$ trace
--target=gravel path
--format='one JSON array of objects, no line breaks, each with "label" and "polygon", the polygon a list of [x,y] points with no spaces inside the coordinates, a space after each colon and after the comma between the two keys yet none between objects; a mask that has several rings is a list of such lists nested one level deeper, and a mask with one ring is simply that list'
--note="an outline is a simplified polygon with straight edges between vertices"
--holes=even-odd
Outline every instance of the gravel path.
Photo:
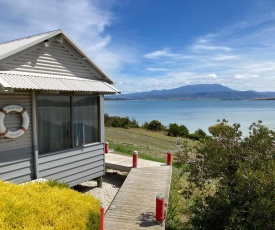
[{"label": "gravel path", "polygon": [[80,184],[72,188],[80,192],[93,195],[94,197],[100,200],[104,207],[105,211],[106,212],[109,206],[119,190],[127,176],[127,172],[116,171],[118,170],[107,169],[106,174],[103,178],[102,188],[98,188],[97,185],[97,181],[95,180],[88,181]]}]

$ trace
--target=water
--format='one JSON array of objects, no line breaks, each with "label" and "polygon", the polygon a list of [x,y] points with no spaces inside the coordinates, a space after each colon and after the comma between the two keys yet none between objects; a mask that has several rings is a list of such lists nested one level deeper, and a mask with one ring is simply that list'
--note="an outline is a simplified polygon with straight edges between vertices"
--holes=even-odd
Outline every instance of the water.
[{"label": "water", "polygon": [[215,124],[218,119],[225,119],[229,121],[229,124],[237,123],[241,123],[241,129],[245,135],[248,134],[248,128],[253,122],[257,122],[258,120],[262,120],[264,125],[271,129],[275,129],[275,100],[239,100],[233,101],[211,100],[129,100],[121,101],[105,101],[105,113],[107,113],[111,116],[129,117],[130,119],[135,118],[141,126],[145,121],[149,122],[153,120],[157,120],[167,127],[171,123],[176,123],[180,125],[184,125],[188,128],[190,133],[192,133],[198,129],[202,129],[206,132],[208,131],[208,127]]}]

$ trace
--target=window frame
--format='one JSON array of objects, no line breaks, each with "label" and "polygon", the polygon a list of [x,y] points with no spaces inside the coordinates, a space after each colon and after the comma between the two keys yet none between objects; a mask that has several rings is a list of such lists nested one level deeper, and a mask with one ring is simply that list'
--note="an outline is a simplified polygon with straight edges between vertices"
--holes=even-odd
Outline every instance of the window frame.
[{"label": "window frame", "polygon": [[[102,142],[101,137],[102,128],[101,125],[102,116],[101,115],[101,104],[100,95],[82,94],[71,94],[66,93],[60,94],[45,94],[41,93],[36,95],[36,114],[37,120],[36,118],[37,128],[38,151],[39,149],[40,142],[39,137],[39,132],[38,111],[38,101],[40,96],[50,97],[53,96],[65,96],[69,97],[69,101],[70,107],[69,106],[70,113],[69,111],[70,117],[70,141],[69,145],[72,147],[62,149],[60,150],[42,153],[41,154],[39,150],[37,155],[41,156],[45,156],[44,155],[56,153],[69,151],[71,150],[82,149],[86,147],[101,143]],[[73,103],[73,97],[94,97],[96,98],[97,108],[97,123],[98,128],[97,133],[98,137],[98,141],[90,143],[79,145],[81,146],[75,146],[74,143],[74,127],[73,122],[74,124],[74,119],[73,108],[74,110]]]}]

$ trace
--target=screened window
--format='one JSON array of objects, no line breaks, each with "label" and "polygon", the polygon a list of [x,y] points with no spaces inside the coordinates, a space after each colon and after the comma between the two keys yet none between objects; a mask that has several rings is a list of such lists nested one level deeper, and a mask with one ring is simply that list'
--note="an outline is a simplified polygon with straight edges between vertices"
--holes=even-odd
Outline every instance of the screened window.
[{"label": "screened window", "polygon": [[90,143],[97,142],[99,139],[99,124],[98,113],[99,115],[97,99],[96,97],[73,97],[73,119],[74,141],[74,146],[81,146],[85,144]]},{"label": "screened window", "polygon": [[39,153],[43,154],[81,146],[99,141],[99,108],[98,97],[94,96],[53,96],[39,95],[37,98],[37,104],[38,136]]}]

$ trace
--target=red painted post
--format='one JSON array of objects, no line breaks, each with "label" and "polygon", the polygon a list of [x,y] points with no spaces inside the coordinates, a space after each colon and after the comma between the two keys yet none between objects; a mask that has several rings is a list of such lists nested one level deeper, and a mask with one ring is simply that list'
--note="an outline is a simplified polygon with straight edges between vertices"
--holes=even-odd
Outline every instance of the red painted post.
[{"label": "red painted post", "polygon": [[100,217],[100,230],[104,230],[104,209],[103,204],[101,204],[100,209],[101,216]]},{"label": "red painted post", "polygon": [[108,142],[105,142],[104,149],[105,147],[105,153],[106,155],[109,151]]},{"label": "red painted post", "polygon": [[172,163],[172,153],[173,152],[169,151],[167,153],[167,165],[171,165]]},{"label": "red painted post", "polygon": [[138,153],[139,152],[135,151],[133,153],[133,168],[137,168],[138,160]]},{"label": "red painted post", "polygon": [[164,196],[160,193],[159,193],[156,198],[156,214],[155,219],[156,217],[156,222],[157,224],[161,224],[164,220]]}]

